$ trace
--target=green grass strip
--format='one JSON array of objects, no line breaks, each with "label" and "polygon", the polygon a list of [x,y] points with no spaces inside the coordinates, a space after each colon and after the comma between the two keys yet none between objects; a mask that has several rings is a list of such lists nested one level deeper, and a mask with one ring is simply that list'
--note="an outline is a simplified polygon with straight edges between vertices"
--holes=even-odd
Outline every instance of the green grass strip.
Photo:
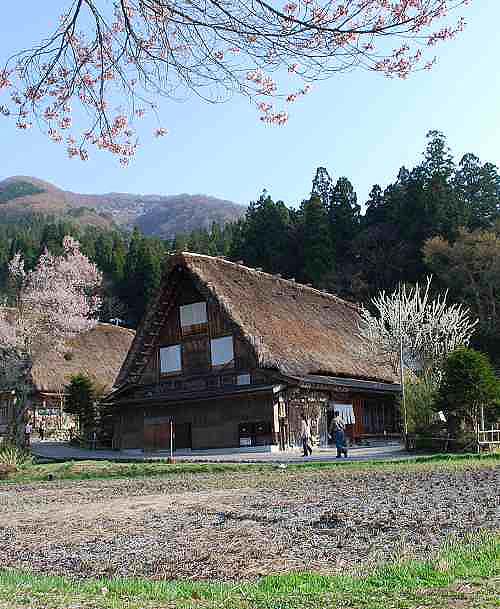
[{"label": "green grass strip", "polygon": [[[149,463],[120,463],[109,461],[68,461],[62,463],[36,464],[24,468],[7,480],[1,480],[0,484],[13,484],[59,480],[86,480],[125,479],[187,475],[227,474],[234,473],[243,474],[272,473],[279,469],[276,464],[257,463],[251,464],[221,463],[185,463],[171,464],[161,461]],[[467,454],[463,455],[439,455],[393,460],[288,463],[283,471],[296,472],[315,470],[328,471],[367,471],[371,470],[398,471],[404,470],[415,471],[430,469],[461,469],[469,467],[494,467],[500,463],[500,452],[486,455]]]},{"label": "green grass strip", "polygon": [[60,609],[70,607],[101,609],[127,608],[131,609],[201,607],[224,609],[292,609],[346,607],[362,609],[418,606],[410,604],[411,598],[426,597],[421,591],[444,589],[458,581],[491,582],[500,576],[500,535],[483,532],[468,537],[460,543],[447,543],[435,558],[424,561],[405,561],[387,564],[361,576],[341,575],[324,576],[312,573],[294,573],[265,577],[250,583],[229,583],[177,581],[157,581],[135,579],[72,580],[68,578],[46,576],[9,570],[0,571],[0,607]]}]

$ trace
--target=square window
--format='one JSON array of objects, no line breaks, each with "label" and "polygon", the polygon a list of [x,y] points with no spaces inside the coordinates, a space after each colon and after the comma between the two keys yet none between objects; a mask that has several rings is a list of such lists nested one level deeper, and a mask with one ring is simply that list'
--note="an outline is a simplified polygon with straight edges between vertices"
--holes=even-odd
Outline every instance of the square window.
[{"label": "square window", "polygon": [[182,305],[180,308],[180,315],[181,327],[185,327],[207,323],[207,311],[206,302],[192,303],[194,304]]},{"label": "square window", "polygon": [[230,363],[234,360],[233,337],[231,336],[220,337],[222,338],[211,339],[211,357],[213,366],[218,366]]},{"label": "square window", "polygon": [[182,370],[181,353],[181,345],[174,345],[172,346],[164,347],[160,348],[160,373],[168,373],[179,372]]},{"label": "square window", "polygon": [[240,385],[248,385],[251,383],[251,379],[250,374],[239,374],[237,377],[237,384]]}]

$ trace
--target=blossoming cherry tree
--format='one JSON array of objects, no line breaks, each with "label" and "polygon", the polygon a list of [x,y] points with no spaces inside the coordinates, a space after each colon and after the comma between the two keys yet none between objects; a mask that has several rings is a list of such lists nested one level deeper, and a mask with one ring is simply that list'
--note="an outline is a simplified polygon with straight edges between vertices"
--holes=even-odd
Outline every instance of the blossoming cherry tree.
[{"label": "blossoming cherry tree", "polygon": [[41,255],[35,269],[27,271],[20,253],[16,254],[9,265],[10,278],[13,291],[12,306],[0,309],[0,349],[2,353],[0,376],[3,386],[13,390],[16,395],[16,409],[12,435],[21,443],[26,412],[30,405],[31,383],[31,371],[35,360],[43,357],[44,353],[51,349],[61,350],[68,339],[92,328],[97,322],[97,316],[101,303],[98,291],[103,277],[96,267],[80,250],[79,242],[68,236],[63,239],[63,254],[57,257],[47,251]]}]

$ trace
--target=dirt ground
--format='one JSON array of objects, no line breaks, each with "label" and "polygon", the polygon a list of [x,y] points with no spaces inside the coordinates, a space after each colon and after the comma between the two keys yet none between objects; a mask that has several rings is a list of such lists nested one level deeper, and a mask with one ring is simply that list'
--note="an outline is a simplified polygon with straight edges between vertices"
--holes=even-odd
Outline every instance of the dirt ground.
[{"label": "dirt ground", "polygon": [[499,506],[500,468],[474,468],[460,470],[376,471],[307,470],[301,472],[275,469],[267,473],[233,473],[177,475],[166,478],[102,481],[60,482],[0,487],[0,565],[30,569],[43,573],[83,576],[144,576],[156,578],[179,578],[232,580],[253,578],[259,575],[294,570],[314,570],[324,573],[353,571],[358,573],[395,556],[425,556],[449,538],[459,538],[478,529],[498,530],[500,522]]}]

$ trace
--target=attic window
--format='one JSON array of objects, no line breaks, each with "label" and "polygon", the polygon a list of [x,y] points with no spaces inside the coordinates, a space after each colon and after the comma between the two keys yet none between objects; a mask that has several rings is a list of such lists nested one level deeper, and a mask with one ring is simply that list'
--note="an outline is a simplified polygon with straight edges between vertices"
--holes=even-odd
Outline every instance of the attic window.
[{"label": "attic window", "polygon": [[180,315],[181,327],[187,327],[195,325],[203,324],[207,323],[207,311],[206,302],[198,302],[193,304],[183,305],[180,308]]},{"label": "attic window", "polygon": [[164,347],[160,348],[160,372],[164,374],[179,372],[182,370],[181,353],[181,345],[174,345],[172,346]]},{"label": "attic window", "polygon": [[213,366],[218,366],[231,363],[234,359],[233,336],[226,336],[221,338],[211,339],[211,357]]}]

